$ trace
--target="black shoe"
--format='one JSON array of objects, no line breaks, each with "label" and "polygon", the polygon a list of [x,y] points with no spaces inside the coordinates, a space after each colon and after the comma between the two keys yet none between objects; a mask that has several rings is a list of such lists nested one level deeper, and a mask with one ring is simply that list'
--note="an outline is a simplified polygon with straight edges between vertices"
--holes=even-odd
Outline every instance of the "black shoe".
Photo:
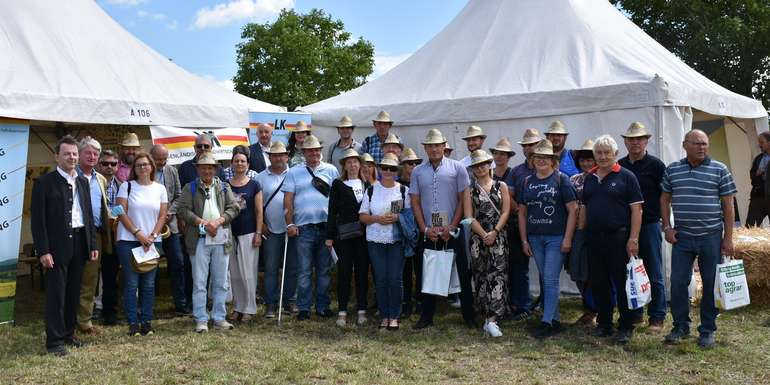
[{"label": "black shoe", "polygon": [[102,324],[105,326],[113,326],[118,324],[118,320],[116,315],[114,314],[110,314],[104,313],[103,316],[102,320]]},{"label": "black shoe", "polygon": [[81,347],[86,346],[85,342],[77,338],[72,338],[70,339],[65,339],[65,345],[70,346],[77,348]]},{"label": "black shoe", "polygon": [[129,330],[127,334],[129,336],[140,336],[141,334],[141,332],[139,324],[130,324],[129,326]]},{"label": "black shoe", "polygon": [[617,334],[615,336],[615,342],[622,345],[625,345],[629,343],[633,335],[633,330],[619,330]]},{"label": "black shoe", "polygon": [[420,330],[428,327],[433,326],[433,321],[420,319],[417,323],[412,326],[413,331],[414,330]]},{"label": "black shoe", "polygon": [[94,320],[98,320],[102,319],[103,315],[103,313],[102,309],[94,309],[91,319]]},{"label": "black shoe", "polygon": [[595,337],[603,338],[612,337],[614,334],[612,327],[609,327],[597,326],[591,334]]},{"label": "black shoe", "polygon": [[665,336],[664,342],[668,344],[677,344],[683,340],[690,337],[690,334],[688,330],[678,329],[680,328],[674,328],[669,334]]},{"label": "black shoe", "polygon": [[298,322],[299,321],[302,321],[310,319],[310,312],[308,311],[299,311],[299,312],[296,318]]},{"label": "black shoe", "polygon": [[553,320],[551,324],[551,335],[555,335],[561,333],[563,330],[561,323],[557,320]]},{"label": "black shoe", "polygon": [[546,322],[541,322],[537,329],[534,331],[533,336],[536,338],[540,339],[544,338],[549,337],[554,334],[553,333],[553,326],[550,324]]},{"label": "black shoe", "polygon": [[47,348],[47,353],[55,356],[60,357],[68,355],[68,351],[64,345],[61,345],[50,348]]},{"label": "black shoe", "polygon": [[531,312],[527,310],[520,310],[522,311],[517,311],[509,318],[513,321],[520,321],[525,320],[531,316]]},{"label": "black shoe", "polygon": [[714,346],[715,344],[715,338],[714,333],[701,333],[699,337],[697,342],[700,347],[705,348],[710,348]]},{"label": "black shoe", "polygon": [[325,309],[325,310],[318,312],[317,310],[316,315],[323,318],[330,318],[336,315],[329,309]]},{"label": "black shoe", "polygon": [[187,306],[182,306],[184,307],[177,307],[175,310],[175,316],[178,317],[186,317],[191,315],[192,314],[192,310],[191,308]]},{"label": "black shoe", "polygon": [[152,327],[150,322],[146,322],[141,325],[140,331],[141,335],[148,336],[148,335],[152,335],[154,334],[154,330]]}]

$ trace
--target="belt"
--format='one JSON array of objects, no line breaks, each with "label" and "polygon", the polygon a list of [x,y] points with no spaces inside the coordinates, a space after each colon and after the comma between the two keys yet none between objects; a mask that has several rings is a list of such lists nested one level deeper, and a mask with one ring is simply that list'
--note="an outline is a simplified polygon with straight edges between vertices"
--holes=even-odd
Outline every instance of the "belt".
[{"label": "belt", "polygon": [[321,228],[326,226],[326,222],[322,222],[320,223],[306,224],[298,226],[299,227],[306,227]]}]

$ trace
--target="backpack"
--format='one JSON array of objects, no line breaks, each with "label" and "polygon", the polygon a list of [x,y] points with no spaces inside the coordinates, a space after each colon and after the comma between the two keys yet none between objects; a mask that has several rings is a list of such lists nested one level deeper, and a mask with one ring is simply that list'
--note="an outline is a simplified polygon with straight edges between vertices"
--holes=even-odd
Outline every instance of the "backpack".
[{"label": "backpack", "polygon": [[[366,191],[367,191],[367,195],[369,200],[370,208],[370,212],[371,210],[371,202],[373,194],[373,189],[374,185],[369,185],[369,186]],[[405,193],[406,187],[402,184],[400,184],[400,192],[402,197],[402,201],[404,201],[404,207],[406,203],[405,198]]]},{"label": "backpack", "polygon": [[[192,197],[194,200],[197,190],[197,180],[200,178],[197,178],[190,182],[191,188]],[[223,180],[219,180],[220,184],[221,192],[224,195],[226,192],[226,184]],[[130,185],[129,187],[129,193],[130,191]]]}]

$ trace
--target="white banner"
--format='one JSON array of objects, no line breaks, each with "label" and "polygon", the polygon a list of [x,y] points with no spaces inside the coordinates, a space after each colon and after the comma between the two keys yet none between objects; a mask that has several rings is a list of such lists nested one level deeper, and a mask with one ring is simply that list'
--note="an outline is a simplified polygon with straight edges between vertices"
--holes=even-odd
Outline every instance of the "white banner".
[{"label": "white banner", "polygon": [[211,128],[199,129],[183,128],[167,126],[150,126],[151,135],[153,144],[163,144],[169,151],[168,164],[173,165],[177,165],[182,163],[187,160],[192,159],[195,155],[194,147],[196,138],[204,133],[214,135],[212,153],[217,160],[230,160],[232,156],[232,149],[238,145],[249,145],[248,134],[246,129],[242,128]]}]

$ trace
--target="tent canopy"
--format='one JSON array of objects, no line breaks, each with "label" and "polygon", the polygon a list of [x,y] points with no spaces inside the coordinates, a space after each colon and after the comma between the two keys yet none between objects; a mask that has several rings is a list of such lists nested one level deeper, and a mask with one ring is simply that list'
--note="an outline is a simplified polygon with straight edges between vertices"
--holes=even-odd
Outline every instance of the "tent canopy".
[{"label": "tent canopy", "polygon": [[29,120],[107,124],[142,125],[167,125],[183,127],[248,127],[248,111],[276,112],[283,108],[240,95],[184,70],[137,39],[106,14],[94,0],[71,0],[65,1],[25,0],[3,2],[0,26],[0,116]]},{"label": "tent canopy", "polygon": [[711,114],[741,118],[755,118],[768,116],[760,102],[728,91],[692,69],[641,30],[606,0],[471,0],[448,26],[404,62],[380,77],[358,88],[301,109],[314,113],[314,123],[329,126],[343,114],[351,114],[355,120],[369,119],[381,109],[388,109],[401,126],[486,121],[572,114],[632,108],[663,106],[691,107]]}]

